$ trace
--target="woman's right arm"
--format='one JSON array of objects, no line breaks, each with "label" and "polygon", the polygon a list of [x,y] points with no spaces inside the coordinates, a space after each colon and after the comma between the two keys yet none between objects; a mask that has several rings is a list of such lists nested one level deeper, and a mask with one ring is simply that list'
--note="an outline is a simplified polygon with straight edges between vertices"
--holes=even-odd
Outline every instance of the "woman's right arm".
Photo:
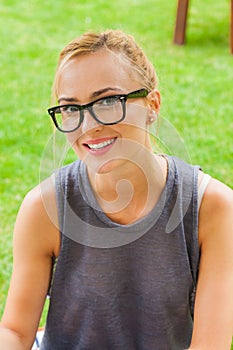
[{"label": "woman's right arm", "polygon": [[15,226],[13,244],[13,268],[11,281],[3,317],[0,326],[0,350],[23,350],[30,349],[34,341],[50,282],[53,257],[58,255],[60,242],[59,231],[57,227],[55,194],[52,180],[48,179],[41,185],[32,190],[25,198],[19,211]]}]

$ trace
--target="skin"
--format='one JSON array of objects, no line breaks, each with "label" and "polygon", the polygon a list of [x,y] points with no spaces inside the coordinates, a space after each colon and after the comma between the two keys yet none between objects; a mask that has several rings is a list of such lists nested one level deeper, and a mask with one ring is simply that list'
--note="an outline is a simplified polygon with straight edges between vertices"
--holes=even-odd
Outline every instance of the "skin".
[{"label": "skin", "polygon": [[[111,126],[100,125],[86,112],[84,122],[78,131],[68,135],[68,139],[79,158],[86,162],[90,181],[97,198],[104,211],[111,219],[124,224],[132,223],[148,213],[156,203],[165,185],[167,169],[167,165],[164,158],[153,155],[148,135],[149,113],[151,109],[159,111],[160,97],[158,90],[154,90],[146,98],[129,101],[127,119],[122,123]],[[29,192],[22,204],[16,221],[14,233],[14,263],[11,283],[0,330],[0,349],[15,350],[30,349],[34,339],[48,288],[53,256],[58,256],[60,247],[60,238],[58,228],[53,178],[50,178]],[[199,242],[201,250],[201,257],[195,309],[193,338],[189,350],[226,350],[230,348],[233,326],[233,300],[232,296],[233,284],[233,250],[232,227],[233,193],[228,187],[212,178],[204,195],[199,213]],[[58,95],[59,103],[65,103],[69,100],[79,104],[85,104],[101,97],[122,93],[127,93],[141,88],[140,84],[130,76],[128,69],[118,58],[104,51],[99,52],[72,60],[65,65],[61,73],[58,85]],[[113,144],[100,154],[91,152],[86,145],[114,139]],[[153,187],[153,197],[149,194]],[[200,172],[199,181],[203,178]],[[142,118],[138,118],[139,111]]]},{"label": "skin", "polygon": [[[87,163],[89,177],[97,198],[103,209],[112,219],[121,223],[129,223],[140,218],[151,210],[160,195],[165,183],[166,173],[166,162],[159,157],[155,158],[152,152],[148,131],[148,109],[159,110],[160,98],[159,92],[155,90],[145,99],[136,99],[128,101],[127,116],[123,122],[112,126],[104,126],[95,121],[87,111],[80,129],[76,132],[69,134],[68,138],[79,158]],[[63,68],[58,87],[58,100],[62,105],[72,98],[73,103],[85,104],[98,98],[134,91],[141,88],[138,82],[130,77],[127,66],[123,65],[119,66],[119,58],[112,54],[100,51],[92,55],[81,57],[77,60],[72,60]],[[130,204],[123,210],[119,210],[119,202],[126,201],[118,197],[117,186],[124,179],[128,179],[133,187],[133,198],[131,198],[132,188],[124,188],[124,196],[130,198]],[[115,140],[107,152],[101,155],[97,152],[93,153],[85,145],[89,143],[97,143],[111,139]],[[154,188],[153,199],[148,197],[148,183]],[[146,176],[140,168],[148,169]],[[117,64],[118,70],[112,69]],[[140,118],[134,116],[140,113]],[[116,200],[118,209],[116,214]],[[105,67],[101,70],[97,67]],[[156,174],[153,178],[150,174]]]}]

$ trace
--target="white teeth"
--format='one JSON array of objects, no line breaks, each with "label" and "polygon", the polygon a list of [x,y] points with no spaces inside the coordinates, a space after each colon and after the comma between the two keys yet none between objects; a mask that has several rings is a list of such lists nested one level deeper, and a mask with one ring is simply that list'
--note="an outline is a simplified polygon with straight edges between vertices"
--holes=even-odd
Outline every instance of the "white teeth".
[{"label": "white teeth", "polygon": [[97,144],[88,144],[88,147],[95,150],[100,149],[107,146],[108,145],[112,144],[115,140],[116,139],[110,139],[112,140],[108,140]]}]

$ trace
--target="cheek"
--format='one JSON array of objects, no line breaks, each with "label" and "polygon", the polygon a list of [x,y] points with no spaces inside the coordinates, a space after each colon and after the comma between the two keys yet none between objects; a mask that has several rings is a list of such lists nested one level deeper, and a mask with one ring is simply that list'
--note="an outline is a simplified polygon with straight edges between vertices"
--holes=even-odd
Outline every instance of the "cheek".
[{"label": "cheek", "polygon": [[68,134],[67,132],[66,137],[68,141],[72,148],[75,143],[76,145],[76,143],[81,135],[81,133],[79,129],[73,132],[69,133]]},{"label": "cheek", "polygon": [[81,149],[80,148],[78,141],[81,135],[81,132],[78,130],[75,131],[71,133],[67,133],[66,137],[68,142],[75,152],[77,156],[81,159],[83,158]]},{"label": "cheek", "polygon": [[126,106],[126,116],[124,121],[125,125],[126,123],[129,127],[130,125],[141,129],[144,130],[146,129],[146,126],[148,111],[147,107],[134,103],[128,103]]}]

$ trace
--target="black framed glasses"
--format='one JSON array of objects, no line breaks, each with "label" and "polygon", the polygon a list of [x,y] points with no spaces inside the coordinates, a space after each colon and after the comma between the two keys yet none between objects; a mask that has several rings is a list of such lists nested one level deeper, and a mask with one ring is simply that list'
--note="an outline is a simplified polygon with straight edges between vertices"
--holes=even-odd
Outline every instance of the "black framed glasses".
[{"label": "black framed glasses", "polygon": [[119,123],[125,119],[126,113],[126,101],[129,99],[138,98],[142,98],[147,96],[149,92],[145,89],[141,89],[125,94],[120,94],[101,98],[94,101],[85,105],[69,104],[52,107],[47,110],[52,119],[57,129],[63,132],[69,133],[74,131],[80,127],[84,119],[84,111],[88,110],[91,116],[99,123],[105,125],[111,125]]}]

